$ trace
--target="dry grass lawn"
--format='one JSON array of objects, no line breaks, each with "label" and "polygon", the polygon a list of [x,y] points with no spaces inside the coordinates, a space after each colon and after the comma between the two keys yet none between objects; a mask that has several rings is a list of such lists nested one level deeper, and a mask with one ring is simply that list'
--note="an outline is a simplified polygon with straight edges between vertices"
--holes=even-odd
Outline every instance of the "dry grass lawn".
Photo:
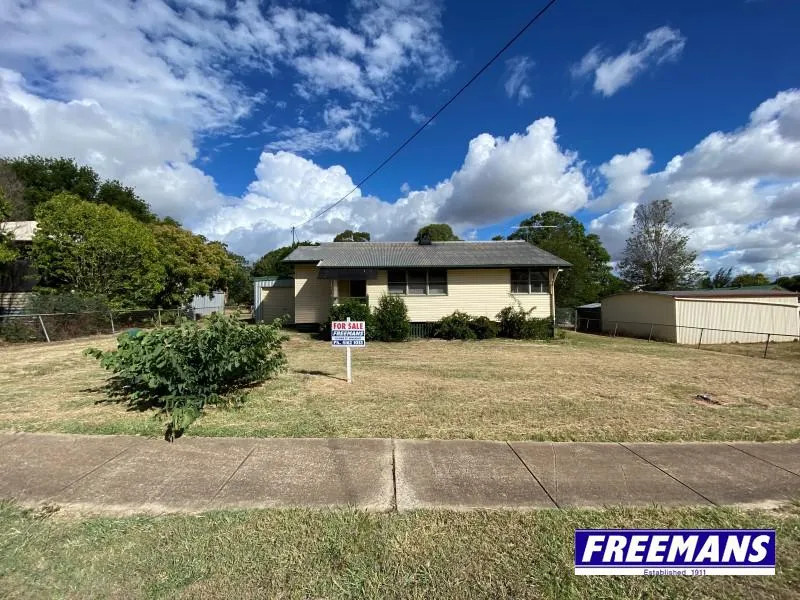
[{"label": "dry grass lawn", "polygon": [[[562,440],[772,440],[800,438],[800,373],[791,355],[785,360],[768,360],[630,339],[571,334],[563,342],[539,343],[498,340],[483,342],[448,342],[428,339],[401,344],[370,343],[366,349],[354,350],[354,384],[344,382],[344,351],[295,333],[286,346],[290,370],[252,391],[243,408],[211,410],[189,429],[188,435],[243,436],[448,438]],[[102,387],[107,375],[95,361],[80,354],[89,345],[112,348],[115,340],[110,336],[59,343],[0,347],[0,429],[94,433],[125,433],[159,435],[163,426],[149,413],[130,412],[124,405],[105,403]],[[710,393],[719,405],[694,399],[698,393]]]}]

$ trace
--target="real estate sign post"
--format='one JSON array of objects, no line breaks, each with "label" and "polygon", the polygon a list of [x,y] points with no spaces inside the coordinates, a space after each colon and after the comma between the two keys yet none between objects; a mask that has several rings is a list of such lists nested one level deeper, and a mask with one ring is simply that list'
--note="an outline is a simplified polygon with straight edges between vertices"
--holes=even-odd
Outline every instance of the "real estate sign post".
[{"label": "real estate sign post", "polygon": [[365,336],[366,334],[365,321],[352,321],[348,317],[346,321],[333,321],[331,324],[331,342],[334,347],[346,347],[346,362],[347,382],[352,384],[351,351],[351,347],[365,347],[366,343]]}]

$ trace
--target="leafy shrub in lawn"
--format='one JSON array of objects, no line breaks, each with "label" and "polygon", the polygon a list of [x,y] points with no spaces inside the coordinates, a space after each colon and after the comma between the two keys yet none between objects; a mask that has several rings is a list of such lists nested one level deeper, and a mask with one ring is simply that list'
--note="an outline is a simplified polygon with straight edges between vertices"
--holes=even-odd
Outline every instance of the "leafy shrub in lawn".
[{"label": "leafy shrub in lawn", "polygon": [[497,337],[498,333],[498,324],[487,317],[483,316],[476,317],[472,317],[469,325],[478,340],[487,339],[491,339]]},{"label": "leafy shrub in lawn", "polygon": [[167,440],[181,435],[209,404],[221,404],[244,400],[243,388],[266,380],[285,368],[286,360],[281,344],[288,338],[282,334],[278,325],[247,325],[238,319],[214,314],[201,325],[192,321],[183,322],[180,326],[128,333],[118,336],[118,349],[106,352],[93,348],[86,350],[87,354],[100,360],[102,366],[114,373],[110,383],[112,395],[126,400],[132,406],[140,409],[156,407],[169,418],[166,433]]},{"label": "leafy shrub in lawn", "polygon": [[471,327],[472,318],[467,314],[460,311],[456,311],[449,315],[444,317],[435,323],[433,333],[434,337],[451,340],[453,339],[468,340],[472,340],[477,339],[476,333]]},{"label": "leafy shrub in lawn", "polygon": [[366,340],[372,340],[376,339],[376,333],[374,323],[374,318],[368,305],[357,299],[352,298],[343,299],[339,304],[332,305],[329,312],[329,317],[324,327],[323,336],[325,340],[331,340],[331,321],[346,321],[348,317],[353,321],[364,321],[366,326]]},{"label": "leafy shrub in lawn", "polygon": [[375,330],[375,339],[388,342],[406,341],[411,335],[411,328],[406,304],[401,297],[384,294],[380,298],[373,315],[373,326]]},{"label": "leafy shrub in lawn", "polygon": [[499,336],[517,339],[551,339],[553,336],[552,323],[550,319],[546,318],[536,318],[529,316],[533,309],[525,311],[520,305],[515,307],[507,307],[503,309],[498,313],[497,317],[499,321]]}]

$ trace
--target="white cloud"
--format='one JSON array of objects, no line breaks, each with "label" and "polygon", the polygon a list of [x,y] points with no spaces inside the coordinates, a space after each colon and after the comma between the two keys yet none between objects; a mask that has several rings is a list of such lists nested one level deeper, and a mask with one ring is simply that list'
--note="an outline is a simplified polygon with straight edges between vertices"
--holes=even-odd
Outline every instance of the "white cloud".
[{"label": "white cloud", "polygon": [[504,86],[507,96],[511,99],[515,99],[520,104],[532,96],[532,91],[528,82],[529,74],[535,63],[528,56],[517,56],[506,61],[505,78]]},{"label": "white cloud", "polygon": [[611,252],[617,256],[624,246],[636,204],[668,197],[673,203],[678,218],[687,223],[692,247],[701,252],[722,253],[718,258],[703,258],[707,264],[774,273],[800,271],[800,238],[796,235],[800,221],[800,142],[794,135],[793,120],[800,106],[800,90],[787,90],[764,102],[753,112],[747,125],[733,132],[712,132],[686,153],[673,157],[661,171],[649,172],[653,159],[649,150],[640,149],[626,155],[617,155],[599,168],[607,183],[606,190],[589,204],[589,210],[596,212],[614,209],[592,220],[590,229],[599,234]]},{"label": "white cloud", "polygon": [[[414,105],[410,105],[410,110],[409,117],[414,123],[421,124],[427,121],[429,117],[420,111],[418,107]],[[433,125],[433,123],[430,124]]]},{"label": "white cloud", "polygon": [[629,84],[639,75],[648,69],[678,58],[683,50],[686,40],[678,30],[663,26],[647,33],[642,41],[631,45],[627,50],[616,56],[609,56],[599,46],[595,46],[577,63],[571,67],[572,77],[581,78],[594,76],[593,86],[595,91],[607,97],[611,96],[623,87]]}]

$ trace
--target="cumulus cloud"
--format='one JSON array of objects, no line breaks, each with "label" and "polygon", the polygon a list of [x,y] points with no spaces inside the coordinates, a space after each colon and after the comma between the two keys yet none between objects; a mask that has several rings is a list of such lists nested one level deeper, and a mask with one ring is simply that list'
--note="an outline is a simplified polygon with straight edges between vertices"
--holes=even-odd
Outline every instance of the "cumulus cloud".
[{"label": "cumulus cloud", "polygon": [[751,115],[749,122],[742,128],[729,132],[712,132],[686,153],[673,157],[661,171],[649,172],[653,159],[650,151],[643,149],[614,157],[598,168],[606,183],[604,192],[590,202],[589,211],[605,212],[591,221],[590,229],[599,234],[610,250],[618,256],[624,245],[636,205],[667,197],[673,202],[677,217],[688,225],[691,245],[698,251],[720,253],[713,258],[705,258],[706,263],[713,266],[731,266],[770,273],[800,271],[800,240],[797,236],[800,213],[800,141],[794,135],[793,123],[800,106],[800,90],[787,90],[763,102]]},{"label": "cumulus cloud", "polygon": [[508,97],[515,100],[520,104],[532,96],[532,91],[529,84],[529,74],[535,63],[528,56],[517,56],[506,61],[504,88]]},{"label": "cumulus cloud", "polygon": [[631,44],[627,50],[616,56],[609,55],[599,46],[590,49],[582,59],[571,67],[572,77],[579,78],[593,77],[593,89],[607,98],[632,82],[638,75],[665,62],[676,60],[682,52],[686,41],[679,30],[664,26],[647,33],[642,41]]}]

